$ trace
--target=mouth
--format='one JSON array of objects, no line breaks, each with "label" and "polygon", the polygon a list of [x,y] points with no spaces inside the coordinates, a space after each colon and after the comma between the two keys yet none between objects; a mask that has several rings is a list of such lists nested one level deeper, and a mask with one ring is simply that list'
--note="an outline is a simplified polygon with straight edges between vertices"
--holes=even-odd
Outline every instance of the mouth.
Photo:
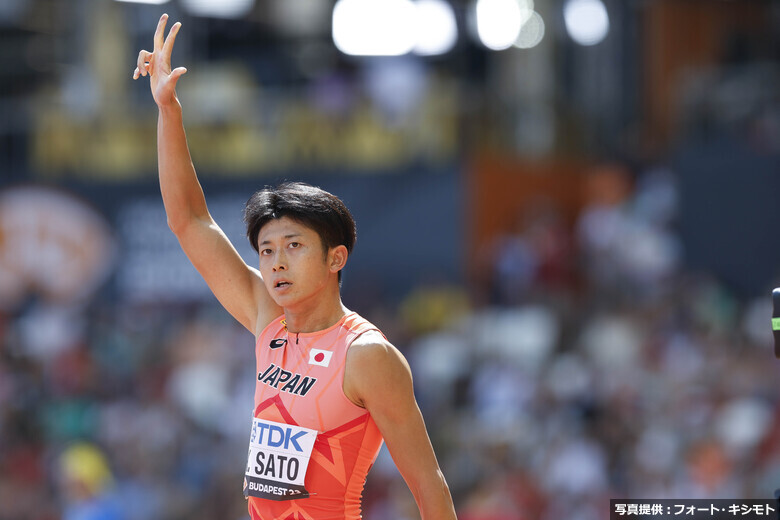
[{"label": "mouth", "polygon": [[292,285],[292,283],[287,281],[279,281],[273,286],[277,289],[287,287]]}]

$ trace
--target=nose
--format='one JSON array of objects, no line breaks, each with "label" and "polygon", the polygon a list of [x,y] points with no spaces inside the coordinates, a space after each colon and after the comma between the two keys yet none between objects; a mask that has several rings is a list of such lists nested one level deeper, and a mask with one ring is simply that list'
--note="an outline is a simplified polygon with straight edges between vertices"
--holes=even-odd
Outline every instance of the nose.
[{"label": "nose", "polygon": [[276,272],[286,270],[286,255],[284,255],[283,251],[278,251],[274,257],[274,262],[272,268],[273,272]]}]

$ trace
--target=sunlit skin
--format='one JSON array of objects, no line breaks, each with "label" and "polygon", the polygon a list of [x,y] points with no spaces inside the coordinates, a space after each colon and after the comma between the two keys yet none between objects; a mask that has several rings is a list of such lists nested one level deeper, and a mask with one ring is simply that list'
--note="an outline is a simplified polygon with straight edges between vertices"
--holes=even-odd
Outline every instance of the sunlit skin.
[{"label": "sunlit skin", "polygon": [[312,229],[288,217],[269,221],[258,233],[259,269],[266,288],[276,304],[283,308],[288,328],[291,332],[308,332],[325,329],[335,323],[349,311],[341,304],[337,273],[344,267],[348,256],[346,247],[342,245],[325,250],[319,235]]}]

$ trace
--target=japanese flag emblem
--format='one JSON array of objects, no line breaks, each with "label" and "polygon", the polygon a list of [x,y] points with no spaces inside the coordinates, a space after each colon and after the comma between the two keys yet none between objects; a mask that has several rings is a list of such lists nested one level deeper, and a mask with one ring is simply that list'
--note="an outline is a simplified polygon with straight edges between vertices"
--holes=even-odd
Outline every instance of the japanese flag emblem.
[{"label": "japanese flag emblem", "polygon": [[333,353],[329,351],[325,350],[316,349],[312,348],[309,354],[309,364],[313,365],[317,365],[325,367],[328,367]]}]

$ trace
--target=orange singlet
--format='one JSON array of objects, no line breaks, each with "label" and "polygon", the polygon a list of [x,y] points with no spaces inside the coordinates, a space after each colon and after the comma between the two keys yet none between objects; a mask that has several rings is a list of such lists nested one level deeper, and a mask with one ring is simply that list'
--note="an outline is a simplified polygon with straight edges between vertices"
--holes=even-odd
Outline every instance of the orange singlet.
[{"label": "orange singlet", "polygon": [[379,329],[352,311],[328,329],[311,333],[288,333],[281,315],[263,330],[256,343],[257,377],[255,396],[255,407],[244,487],[252,520],[352,520],[361,518],[361,496],[367,473],[375,460],[382,443],[382,437],[370,414],[350,401],[344,394],[342,388],[347,350],[353,341],[363,333]]}]

